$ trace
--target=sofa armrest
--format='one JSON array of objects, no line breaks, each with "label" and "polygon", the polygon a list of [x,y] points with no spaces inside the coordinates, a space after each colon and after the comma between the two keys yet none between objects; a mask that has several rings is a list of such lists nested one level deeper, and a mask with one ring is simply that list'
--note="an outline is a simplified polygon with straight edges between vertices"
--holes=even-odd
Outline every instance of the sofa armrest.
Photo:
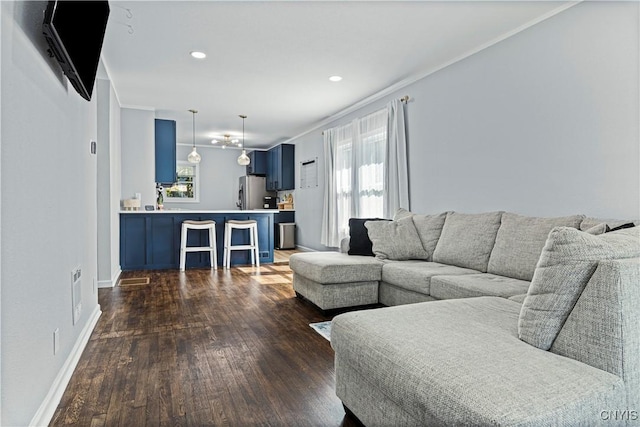
[{"label": "sofa armrest", "polygon": [[350,248],[350,238],[348,237],[346,237],[341,240],[339,249],[341,253],[348,253],[348,252]]},{"label": "sofa armrest", "polygon": [[572,310],[551,348],[551,352],[574,359],[623,378],[627,392],[628,405],[630,409],[640,408],[640,328],[640,285],[640,258],[601,261]]}]

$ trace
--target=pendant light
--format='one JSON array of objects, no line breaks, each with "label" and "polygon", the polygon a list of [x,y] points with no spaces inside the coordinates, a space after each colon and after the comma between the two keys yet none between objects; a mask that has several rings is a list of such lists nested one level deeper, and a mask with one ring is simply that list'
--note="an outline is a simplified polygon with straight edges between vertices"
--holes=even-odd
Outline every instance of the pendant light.
[{"label": "pendant light", "polygon": [[237,160],[238,164],[242,166],[246,166],[250,164],[250,159],[246,153],[246,150],[244,146],[244,120],[245,120],[247,116],[245,115],[239,115],[243,120],[243,124],[242,145],[242,152],[240,156],[239,156]]},{"label": "pendant light", "polygon": [[193,114],[193,147],[191,152],[188,156],[187,159],[189,163],[193,163],[195,164],[200,163],[201,159],[201,155],[197,153],[195,143],[195,115],[197,112],[197,110],[191,109],[192,110],[188,110]]}]

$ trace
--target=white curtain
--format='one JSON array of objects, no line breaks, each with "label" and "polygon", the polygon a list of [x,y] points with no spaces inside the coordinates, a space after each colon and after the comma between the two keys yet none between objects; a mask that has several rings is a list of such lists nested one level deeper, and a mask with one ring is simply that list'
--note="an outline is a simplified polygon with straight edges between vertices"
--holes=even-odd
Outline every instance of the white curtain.
[{"label": "white curtain", "polygon": [[334,181],[336,181],[334,172],[335,152],[336,129],[332,128],[323,131],[324,153],[325,164],[324,173],[324,184],[323,213],[321,235],[321,244],[330,247],[339,247],[339,238],[337,232],[337,188]]},{"label": "white curtain", "polygon": [[334,241],[339,246],[340,240],[348,235],[348,221],[355,209],[353,200],[354,180],[354,155],[353,151],[354,133],[352,124],[336,128],[336,140],[334,158],[334,175],[336,191],[336,222],[334,230]]},{"label": "white curtain", "polygon": [[358,132],[354,146],[354,168],[356,175],[354,179],[354,186],[353,209],[349,217],[369,218],[384,216],[384,193],[385,171],[387,144],[387,128],[388,112],[386,108],[358,120],[353,126]]},{"label": "white curtain", "polygon": [[386,172],[384,186],[384,214],[386,218],[392,218],[398,208],[403,208],[410,211],[408,168],[406,128],[406,124],[404,110],[404,103],[399,100],[395,99],[387,105],[388,114],[388,149],[386,167]]},{"label": "white curtain", "polygon": [[324,135],[325,173],[324,205],[321,238],[321,244],[330,247],[339,247],[341,240],[349,234],[348,222],[351,217],[368,218],[381,217],[392,218],[398,207],[409,209],[405,127],[402,106],[392,102],[385,108],[364,117],[356,119],[346,125],[325,130]]},{"label": "white curtain", "polygon": [[348,221],[354,210],[352,191],[354,179],[353,174],[353,124],[324,130],[325,179],[323,220],[321,234],[321,244],[330,247],[339,247],[341,239],[348,235]]}]

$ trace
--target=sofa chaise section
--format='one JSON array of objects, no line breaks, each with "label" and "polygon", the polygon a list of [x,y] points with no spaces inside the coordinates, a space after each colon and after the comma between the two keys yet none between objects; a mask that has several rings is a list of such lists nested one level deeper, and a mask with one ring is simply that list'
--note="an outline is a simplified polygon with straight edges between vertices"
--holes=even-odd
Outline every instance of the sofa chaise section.
[{"label": "sofa chaise section", "polygon": [[443,300],[341,314],[333,318],[331,344],[335,350],[336,393],[350,411],[369,427],[395,425],[413,426],[434,425],[503,425],[508,426],[611,425],[602,412],[614,409],[633,411],[640,406],[640,332],[638,328],[640,299],[640,259],[602,261],[584,289],[550,351],[545,351],[520,340],[518,322],[522,304],[499,296]]},{"label": "sofa chaise section", "polygon": [[381,278],[382,262],[372,257],[353,255],[348,255],[344,253],[327,251],[319,252],[295,253],[290,258],[289,263],[293,273],[293,287],[296,294],[310,301],[322,310],[330,310],[345,307],[378,304],[378,285]]}]

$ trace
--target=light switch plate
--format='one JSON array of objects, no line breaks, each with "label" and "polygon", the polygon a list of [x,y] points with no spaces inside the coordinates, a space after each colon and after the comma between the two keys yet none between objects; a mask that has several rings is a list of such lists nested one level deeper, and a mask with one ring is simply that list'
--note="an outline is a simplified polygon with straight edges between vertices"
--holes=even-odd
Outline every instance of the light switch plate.
[{"label": "light switch plate", "polygon": [[59,335],[59,328],[56,328],[53,333],[53,350],[54,356],[59,350],[59,340],[60,342]]}]

